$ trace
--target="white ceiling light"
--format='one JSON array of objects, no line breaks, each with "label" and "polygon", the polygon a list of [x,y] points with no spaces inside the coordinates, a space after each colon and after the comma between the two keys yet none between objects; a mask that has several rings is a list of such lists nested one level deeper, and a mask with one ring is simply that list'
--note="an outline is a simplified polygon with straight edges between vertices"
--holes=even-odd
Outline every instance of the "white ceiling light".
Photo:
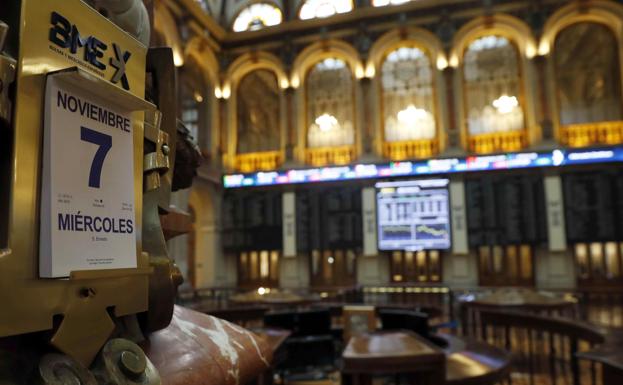
[{"label": "white ceiling light", "polygon": [[409,105],[408,107],[398,112],[397,117],[400,122],[404,124],[408,124],[413,123],[417,120],[424,119],[426,118],[428,114],[426,110],[418,108],[413,105]]},{"label": "white ceiling light", "polygon": [[497,109],[500,114],[506,114],[511,112],[519,106],[518,99],[514,96],[502,95],[497,99],[492,102],[493,107]]},{"label": "white ceiling light", "polygon": [[315,119],[315,123],[317,124],[320,129],[320,131],[326,132],[337,128],[338,124],[338,123],[337,119],[333,116],[327,113],[325,113]]}]

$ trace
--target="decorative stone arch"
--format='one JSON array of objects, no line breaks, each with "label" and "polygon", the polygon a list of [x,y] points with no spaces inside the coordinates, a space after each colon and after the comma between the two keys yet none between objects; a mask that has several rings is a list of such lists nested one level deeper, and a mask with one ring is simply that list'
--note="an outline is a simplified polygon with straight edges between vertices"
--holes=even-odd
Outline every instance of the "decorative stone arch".
[{"label": "decorative stone arch", "polygon": [[437,122],[437,136],[441,151],[443,151],[446,133],[444,129],[447,125],[446,91],[444,85],[443,75],[441,71],[447,67],[447,57],[442,43],[436,35],[427,30],[416,27],[408,27],[390,31],[381,36],[372,46],[369,55],[365,68],[365,75],[369,78],[373,76],[373,81],[375,85],[372,89],[372,107],[374,112],[375,136],[375,152],[381,154],[384,135],[384,124],[382,104],[382,82],[381,69],[388,54],[401,47],[415,47],[420,49],[428,55],[434,72],[434,89],[436,109],[435,113]]},{"label": "decorative stone arch", "polygon": [[194,36],[186,43],[184,53],[184,60],[189,61],[193,60],[196,64],[200,66],[201,70],[207,81],[215,87],[220,86],[219,67],[219,63],[214,52],[206,39],[200,36]]},{"label": "decorative stone arch", "polygon": [[[588,22],[604,25],[611,30],[618,44],[618,49],[619,64],[623,63],[623,5],[611,1],[593,0],[584,2],[580,1],[574,1],[562,7],[552,14],[544,25],[543,32],[538,47],[538,54],[546,57],[551,56],[558,34],[566,28],[574,24]],[[551,107],[551,115],[555,138],[560,139],[561,128],[558,101],[556,93],[555,61],[551,58],[547,62],[547,95],[548,103]],[[619,65],[620,69],[621,89],[623,89],[623,66]]]},{"label": "decorative stone arch", "polygon": [[541,137],[541,127],[537,125],[535,104],[537,100],[536,89],[536,79],[534,66],[532,60],[537,52],[536,40],[530,27],[523,21],[513,16],[505,14],[495,14],[495,15],[479,17],[470,21],[459,29],[454,37],[448,60],[448,65],[456,69],[454,79],[456,118],[461,135],[461,141],[463,148],[467,148],[468,138],[467,122],[464,104],[463,75],[462,71],[463,57],[466,50],[473,41],[484,36],[493,35],[504,37],[514,44],[518,51],[522,94],[524,101],[526,139],[528,145],[537,142]]},{"label": "decorative stone arch", "polygon": [[370,66],[374,66],[375,70],[380,68],[387,54],[392,51],[403,46],[414,46],[419,48],[429,55],[432,63],[438,67],[444,68],[447,65],[446,56],[442,43],[436,35],[425,29],[413,27],[398,29],[390,31],[381,36],[371,47],[368,61],[366,67],[366,73],[370,75]]},{"label": "decorative stone arch", "polygon": [[[293,64],[290,82],[291,87],[297,89],[295,106],[297,119],[297,142],[295,150],[296,159],[303,162],[305,158],[307,126],[306,125],[305,84],[308,72],[318,63],[323,60],[329,58],[335,58],[340,59],[347,63],[353,77],[355,93],[354,105],[357,106],[362,99],[360,88],[354,79],[363,78],[365,74],[363,66],[356,49],[352,46],[344,41],[332,39],[317,42],[307,47],[299,53]],[[361,108],[356,108],[354,114],[356,138],[356,154],[361,153],[362,143],[359,131],[362,126]]]},{"label": "decorative stone arch", "polygon": [[[227,70],[224,83],[224,89],[229,89],[231,93],[230,96],[227,111],[228,142],[226,156],[226,164],[230,167],[235,167],[235,158],[237,154],[238,131],[237,108],[237,96],[239,84],[244,77],[250,73],[257,70],[267,70],[273,72],[276,76],[278,87],[282,89],[288,88],[289,84],[288,77],[280,60],[274,55],[270,53],[261,51],[259,52],[250,52],[242,55],[232,62]],[[286,131],[286,102],[284,93],[282,91],[280,94],[280,143],[281,159],[285,156]]]},{"label": "decorative stone arch", "polygon": [[573,24],[583,22],[593,22],[603,24],[611,28],[618,41],[621,42],[621,36],[623,33],[623,5],[610,1],[595,0],[587,2],[574,1],[554,12],[546,22],[544,27],[542,36],[539,42],[538,51],[540,55],[548,55],[554,45],[558,33],[567,27]]},{"label": "decorative stone arch", "polygon": [[272,5],[281,10],[282,16],[282,22],[285,21],[286,16],[284,11],[283,0],[251,0],[249,1],[240,1],[232,7],[226,10],[226,24],[229,31],[233,30],[234,23],[242,11],[254,4],[259,3],[266,3]]},{"label": "decorative stone arch", "polygon": [[504,14],[494,14],[496,15],[479,17],[470,21],[459,29],[454,37],[450,54],[449,64],[454,67],[459,66],[462,62],[464,53],[468,46],[475,40],[481,37],[489,35],[496,35],[504,37],[513,42],[517,47],[521,56],[531,58],[535,56],[536,52],[536,41],[530,26],[521,20],[513,16]]},{"label": "decorative stone arch", "polygon": [[227,71],[226,76],[226,84],[229,84],[233,91],[237,88],[238,84],[243,77],[254,70],[261,69],[266,69],[274,72],[277,77],[279,86],[282,88],[287,88],[289,84],[288,78],[281,62],[275,55],[267,52],[259,51],[261,52],[251,52],[242,55],[232,62]]},{"label": "decorative stone arch", "polygon": [[182,39],[181,39],[175,18],[167,7],[163,2],[155,2],[154,9],[154,32],[162,42],[163,40],[167,47],[171,47],[173,51],[175,66],[181,66],[184,62],[184,51]]},{"label": "decorative stone arch", "polygon": [[293,63],[292,71],[291,84],[294,88],[305,85],[306,75],[313,66],[322,60],[328,58],[337,58],[345,61],[349,66],[354,76],[359,77],[363,77],[364,73],[363,67],[357,51],[354,47],[344,41],[331,39],[317,42],[309,46],[302,50]]}]

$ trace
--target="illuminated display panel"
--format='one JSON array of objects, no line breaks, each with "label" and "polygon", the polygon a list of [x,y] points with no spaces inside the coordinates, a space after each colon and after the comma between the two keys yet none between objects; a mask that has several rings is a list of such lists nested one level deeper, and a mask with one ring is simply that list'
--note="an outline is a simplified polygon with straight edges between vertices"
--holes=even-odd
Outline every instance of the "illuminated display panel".
[{"label": "illuminated display panel", "polygon": [[324,182],[397,177],[422,176],[439,174],[499,170],[546,167],[556,167],[585,164],[619,162],[623,162],[623,147],[610,147],[608,148],[575,150],[563,149],[544,152],[527,152],[493,155],[471,156],[460,158],[430,159],[431,160],[393,162],[382,164],[360,164],[348,166],[339,166],[264,172],[249,174],[232,174],[223,176],[223,184],[225,188],[231,188]]},{"label": "illuminated display panel", "polygon": [[377,223],[378,245],[379,250],[397,250],[416,251],[430,249],[436,250],[449,249],[451,245],[450,234],[449,200],[448,179],[430,179],[426,180],[414,180],[395,182],[382,182],[376,184],[377,192]]}]

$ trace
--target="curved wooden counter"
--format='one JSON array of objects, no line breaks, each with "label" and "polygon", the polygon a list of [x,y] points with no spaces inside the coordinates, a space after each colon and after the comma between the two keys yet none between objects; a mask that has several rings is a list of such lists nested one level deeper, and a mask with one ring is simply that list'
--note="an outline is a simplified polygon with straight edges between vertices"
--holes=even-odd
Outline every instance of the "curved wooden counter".
[{"label": "curved wooden counter", "polygon": [[170,385],[238,385],[246,383],[260,375],[269,368],[272,360],[272,350],[268,341],[243,328],[226,321],[175,305],[173,320],[166,329],[153,333],[141,345],[147,355],[159,372],[163,384]]},{"label": "curved wooden counter", "polygon": [[446,354],[446,383],[449,385],[481,385],[494,384],[499,382],[507,377],[510,371],[511,358],[510,353],[485,343],[469,338],[459,338],[454,336],[443,334],[436,335],[446,341],[448,345],[445,350]]}]

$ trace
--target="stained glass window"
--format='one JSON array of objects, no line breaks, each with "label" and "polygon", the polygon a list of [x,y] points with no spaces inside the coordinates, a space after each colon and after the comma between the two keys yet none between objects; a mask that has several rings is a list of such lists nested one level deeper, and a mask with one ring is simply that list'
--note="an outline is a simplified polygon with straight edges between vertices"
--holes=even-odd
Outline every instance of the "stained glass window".
[{"label": "stained glass window", "polygon": [[561,31],[556,40],[554,53],[558,100],[559,104],[560,121],[562,125],[618,120],[622,120],[619,62],[616,37],[606,26],[595,23],[585,22],[572,25]]},{"label": "stained glass window", "polygon": [[383,109],[385,128],[385,140],[389,142],[426,139],[434,139],[436,124],[434,115],[435,107],[433,87],[433,71],[429,57],[420,48],[408,47],[401,47],[388,55],[382,66]]},{"label": "stained glass window", "polygon": [[465,103],[469,134],[474,135],[495,132],[520,130],[524,129],[524,113],[520,101],[520,72],[519,57],[517,49],[507,38],[498,36],[486,36],[473,41],[465,51],[463,72],[465,89]]},{"label": "stained glass window", "polygon": [[268,26],[273,26],[281,23],[283,16],[281,10],[277,7],[271,4],[265,3],[255,3],[243,9],[236,18],[233,25],[233,30],[237,32],[258,30]]},{"label": "stained glass window", "polygon": [[251,72],[242,78],[237,91],[238,153],[273,151],[279,150],[280,142],[280,95],[277,79],[273,71],[260,69]]},{"label": "stained glass window", "polygon": [[318,63],[312,68],[307,76],[306,87],[308,132],[307,137],[309,148],[354,145],[354,127],[353,81],[350,68],[342,59],[328,58]]},{"label": "stained glass window", "polygon": [[331,16],[335,14],[350,12],[353,8],[353,0],[306,0],[300,9],[299,14],[300,19],[307,20],[305,19],[322,18]]},{"label": "stained glass window", "polygon": [[384,6],[389,5],[397,5],[406,3],[411,1],[413,0],[372,0],[372,5],[376,7]]}]

